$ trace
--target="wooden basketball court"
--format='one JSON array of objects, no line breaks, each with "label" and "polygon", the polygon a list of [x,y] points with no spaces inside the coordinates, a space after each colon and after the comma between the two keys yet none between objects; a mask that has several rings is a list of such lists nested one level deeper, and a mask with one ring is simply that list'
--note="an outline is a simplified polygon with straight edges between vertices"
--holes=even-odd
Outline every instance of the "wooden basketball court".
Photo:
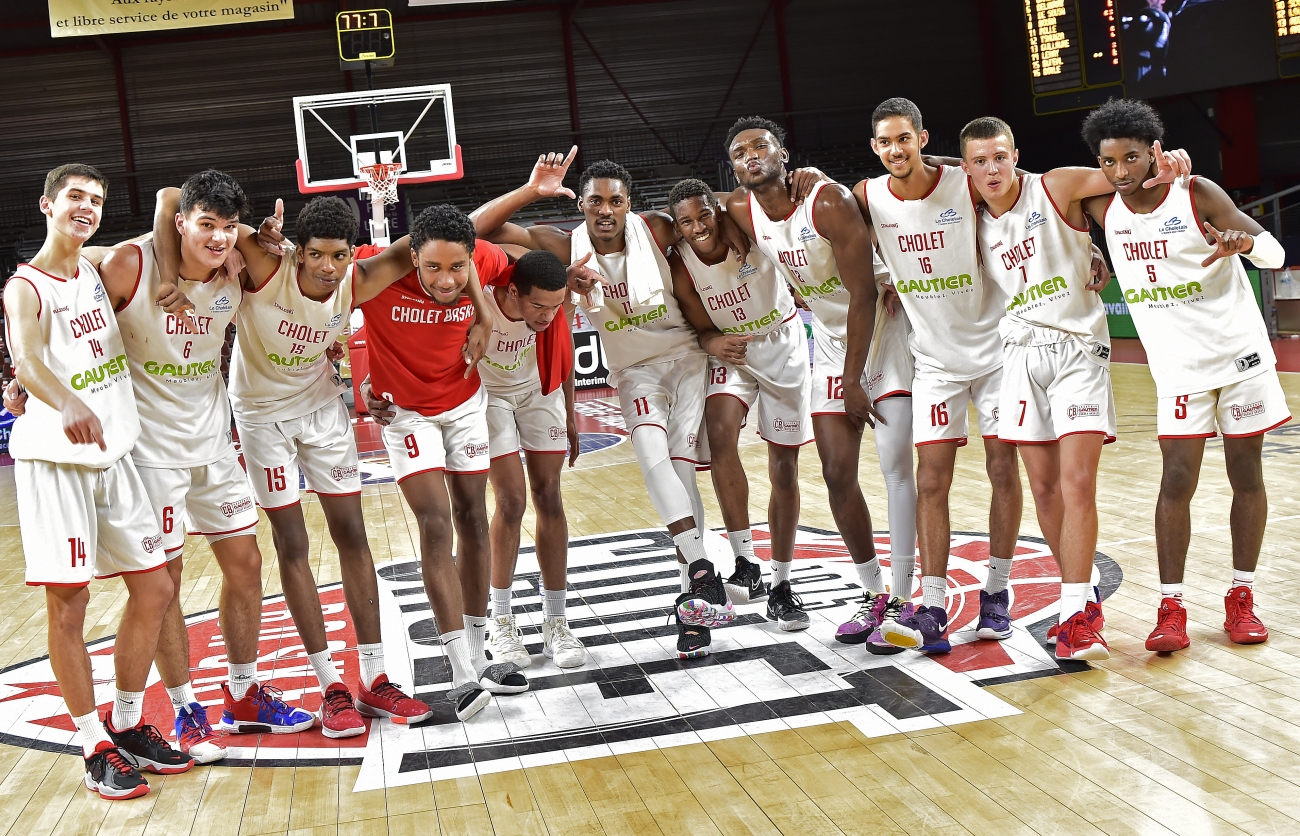
[{"label": "wooden basketball court", "polygon": [[[0,750],[0,834],[475,834],[942,833],[1300,833],[1300,681],[1290,666],[1300,658],[1300,633],[1290,621],[1300,601],[1293,545],[1300,533],[1300,425],[1270,434],[1265,447],[1271,514],[1257,586],[1258,611],[1272,631],[1267,645],[1231,646],[1220,627],[1230,570],[1227,486],[1221,445],[1211,441],[1193,509],[1193,538],[1186,582],[1192,648],[1168,658],[1143,650],[1158,601],[1152,516],[1160,475],[1152,382],[1144,365],[1113,366],[1121,438],[1102,457],[1100,551],[1122,569],[1122,583],[1105,605],[1112,660],[1082,671],[1026,670],[1028,656],[946,692],[957,712],[931,711],[906,688],[928,682],[941,692],[964,674],[912,657],[885,657],[896,693],[922,707],[909,713],[867,706],[845,721],[840,713],[772,710],[764,720],[671,728],[669,734],[569,747],[562,740],[548,752],[487,760],[476,746],[475,718],[465,728],[469,764],[421,767],[413,773],[369,762],[394,739],[374,728],[365,750],[312,753],[308,749],[240,750],[244,759],[171,777],[149,776],[153,792],[133,802],[106,802],[82,788],[82,758],[57,752],[57,723],[46,741],[21,740],[9,727]],[[630,444],[584,455],[563,480],[572,540],[660,526],[646,496]],[[9,669],[44,655],[43,593],[25,585],[10,469],[0,475],[1,668]],[[393,483],[365,488],[367,522],[376,565],[415,558],[414,526]],[[954,531],[986,532],[987,496],[979,444],[961,451],[951,507]],[[183,610],[197,614],[216,607],[221,575],[205,543],[189,539]],[[851,615],[852,603],[815,610],[806,645],[815,656],[882,665],[859,648],[831,647],[834,625]],[[811,529],[833,529],[814,450],[803,451],[803,524]],[[115,626],[125,597],[120,583],[94,584],[87,640],[105,639]],[[306,498],[319,584],[338,583],[338,566],[317,504]],[[708,676],[731,677],[723,650],[745,655],[727,629],[714,632],[715,663],[680,665],[708,691]],[[862,453],[861,478],[879,528],[884,526],[884,492],[869,434]],[[606,691],[614,714],[656,694],[607,683],[583,703],[594,718]],[[756,440],[744,448],[756,518],[766,506],[764,448]],[[48,683],[9,684],[0,685],[0,709],[48,692]],[[266,596],[280,592],[269,527],[260,527]],[[763,653],[751,653],[731,681],[756,685]],[[1293,413],[1300,413],[1300,375],[1283,374]],[[707,478],[700,479],[711,526],[721,520]],[[554,710],[561,688],[537,688],[542,713]],[[644,663],[652,692],[668,692],[667,680]],[[558,670],[536,661],[528,673],[535,683]],[[1024,537],[1038,534],[1027,491]],[[394,680],[410,683],[419,673],[398,670],[389,651]],[[499,699],[508,727],[527,712],[508,713],[507,699]],[[758,623],[735,637],[777,632]],[[819,673],[853,676],[844,664]],[[257,747],[256,741],[226,740],[230,746]],[[823,553],[821,565],[848,560]],[[789,634],[761,639],[777,647]],[[666,556],[652,569],[673,570]]]}]

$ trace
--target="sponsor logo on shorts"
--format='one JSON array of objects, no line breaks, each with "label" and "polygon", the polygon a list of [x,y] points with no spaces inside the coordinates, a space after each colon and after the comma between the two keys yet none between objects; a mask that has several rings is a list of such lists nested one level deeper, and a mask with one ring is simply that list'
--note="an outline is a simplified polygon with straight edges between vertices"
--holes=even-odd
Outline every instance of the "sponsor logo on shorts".
[{"label": "sponsor logo on shorts", "polygon": [[794,421],[785,420],[780,417],[773,418],[773,430],[777,432],[799,432],[801,422],[796,420]]},{"label": "sponsor logo on shorts", "polygon": [[1247,418],[1263,415],[1265,412],[1265,405],[1263,400],[1244,405],[1232,404],[1229,409],[1233,419],[1238,421]]},{"label": "sponsor logo on shorts", "polygon": [[1175,216],[1168,219],[1161,227],[1161,233],[1165,234],[1181,232],[1185,231],[1189,227],[1179,218]]},{"label": "sponsor logo on shorts", "polygon": [[1238,371],[1244,371],[1261,365],[1261,359],[1259,353],[1255,352],[1240,358],[1237,358],[1234,362]]},{"label": "sponsor logo on shorts", "polygon": [[1109,359],[1111,349],[1107,345],[1098,343],[1093,345],[1091,352],[1093,355],[1102,359]]},{"label": "sponsor logo on shorts", "polygon": [[1027,232],[1045,224],[1047,220],[1044,216],[1037,212],[1031,213],[1026,222],[1025,227]]},{"label": "sponsor logo on shorts", "polygon": [[699,436],[695,433],[689,433],[687,439],[688,447],[693,448],[698,448]]},{"label": "sponsor logo on shorts", "polygon": [[995,422],[1000,420],[1000,407],[995,406],[992,411],[992,417]]},{"label": "sponsor logo on shorts", "polygon": [[357,466],[335,466],[331,468],[331,477],[336,481],[343,481],[357,478],[359,472]]},{"label": "sponsor logo on shorts", "polygon": [[555,426],[551,426],[548,431],[550,440],[557,440],[568,437],[566,428]]},{"label": "sponsor logo on shorts", "polygon": [[962,222],[964,218],[955,209],[951,208],[942,213],[936,218],[935,223],[939,225],[949,225]]},{"label": "sponsor logo on shorts", "polygon": [[151,554],[162,545],[162,537],[160,533],[155,535],[143,537],[141,543],[144,551]]},{"label": "sponsor logo on shorts", "polygon": [[220,313],[229,312],[234,309],[232,303],[228,297],[224,294],[215,300],[209,305],[209,311],[215,313]]},{"label": "sponsor logo on shorts", "polygon": [[818,236],[807,227],[805,225],[800,232],[798,238],[801,242],[805,243],[817,240]]},{"label": "sponsor logo on shorts", "polygon": [[482,444],[467,444],[464,449],[464,454],[471,458],[488,454],[488,444],[484,443]]},{"label": "sponsor logo on shorts", "polygon": [[232,503],[229,502],[221,504],[220,509],[222,515],[228,518],[232,518],[238,514],[245,512],[252,509],[253,505],[251,498],[246,497]]},{"label": "sponsor logo on shorts", "polygon": [[1099,404],[1074,404],[1069,407],[1067,411],[1068,417],[1072,420],[1082,417],[1100,417],[1101,413]]}]

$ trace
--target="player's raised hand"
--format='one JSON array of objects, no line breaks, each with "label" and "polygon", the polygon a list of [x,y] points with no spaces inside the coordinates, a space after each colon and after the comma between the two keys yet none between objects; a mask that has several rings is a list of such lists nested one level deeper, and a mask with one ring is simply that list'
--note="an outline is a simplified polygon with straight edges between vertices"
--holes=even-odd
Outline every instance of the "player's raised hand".
[{"label": "player's raised hand", "polygon": [[106,450],[102,426],[98,418],[85,403],[74,395],[67,398],[61,409],[65,435],[73,444],[97,444],[101,450]]},{"label": "player's raised hand", "polygon": [[359,390],[368,412],[372,419],[381,426],[387,426],[395,417],[395,410],[391,402],[374,394],[369,377],[360,384]]},{"label": "player's raised hand", "polygon": [[1161,144],[1158,140],[1151,146],[1155,156],[1156,176],[1147,180],[1143,184],[1143,188],[1152,188],[1158,185],[1172,183],[1178,178],[1190,175],[1192,167],[1190,157],[1183,149],[1176,149],[1172,151],[1163,151]]},{"label": "player's raised hand", "polygon": [[24,415],[28,394],[20,382],[15,378],[4,388],[3,402],[5,409],[15,416]]},{"label": "player's raised hand", "polygon": [[576,200],[576,193],[563,185],[563,181],[571,164],[576,157],[578,147],[575,143],[565,157],[555,152],[540,155],[530,175],[528,185],[542,197],[566,197]]},{"label": "player's raised hand", "polygon": [[1254,241],[1253,237],[1243,231],[1230,229],[1223,232],[1218,231],[1208,221],[1203,223],[1207,243],[1214,243],[1216,247],[1215,251],[1202,261],[1201,266],[1206,267],[1225,257],[1249,252],[1253,247]]},{"label": "player's raised hand", "polygon": [[830,177],[815,167],[797,168],[787,173],[787,185],[790,199],[797,204],[802,204],[819,182],[834,182]]},{"label": "player's raised hand", "polygon": [[720,361],[734,365],[746,365],[747,345],[752,339],[750,335],[718,334],[711,339],[705,350]]},{"label": "player's raised hand", "polygon": [[568,290],[581,296],[586,296],[598,284],[604,285],[609,283],[597,270],[586,266],[592,257],[592,253],[588,253],[579,260],[568,267],[566,273],[568,284]]},{"label": "player's raised hand", "polygon": [[264,219],[258,230],[257,241],[262,248],[275,255],[283,255],[285,238],[282,232],[284,221],[284,205],[282,199],[277,199],[275,213]]},{"label": "player's raised hand", "polygon": [[468,366],[463,379],[467,379],[484,356],[491,337],[491,327],[480,321],[476,321],[469,329],[466,341],[462,347],[462,356]]},{"label": "player's raised hand", "polygon": [[843,388],[844,402],[847,417],[851,420],[855,428],[860,431],[866,426],[875,427],[877,422],[883,425],[887,423],[879,413],[875,410],[865,389],[860,382],[854,383],[846,382]]},{"label": "player's raised hand", "polygon": [[1086,286],[1088,290],[1099,293],[1106,287],[1111,278],[1111,273],[1099,248],[1092,244],[1091,278]]},{"label": "player's raised hand", "polygon": [[187,334],[198,334],[198,329],[197,323],[194,319],[194,307],[188,298],[175,283],[165,281],[160,284],[156,304],[168,313],[173,315]]},{"label": "player's raised hand", "polygon": [[571,416],[566,423],[566,427],[569,449],[568,467],[572,468],[580,454],[580,434],[578,430],[574,419]]}]

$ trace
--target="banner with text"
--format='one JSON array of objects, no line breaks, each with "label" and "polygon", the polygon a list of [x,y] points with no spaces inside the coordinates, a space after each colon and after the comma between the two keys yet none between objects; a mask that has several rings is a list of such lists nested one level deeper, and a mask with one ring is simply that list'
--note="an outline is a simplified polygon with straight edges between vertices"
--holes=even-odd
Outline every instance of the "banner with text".
[{"label": "banner with text", "polygon": [[235,0],[49,0],[51,37],[86,36],[234,24],[294,18],[293,0],[254,0],[250,2]]}]

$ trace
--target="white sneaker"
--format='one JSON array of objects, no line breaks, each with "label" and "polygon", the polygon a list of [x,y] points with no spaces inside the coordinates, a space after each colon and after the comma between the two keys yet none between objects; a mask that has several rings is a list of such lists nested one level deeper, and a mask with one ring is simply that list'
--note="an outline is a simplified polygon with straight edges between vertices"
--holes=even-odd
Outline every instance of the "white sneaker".
[{"label": "white sneaker", "polygon": [[495,617],[490,620],[489,648],[492,652],[493,663],[510,662],[522,669],[528,667],[532,660],[525,646],[513,613]]},{"label": "white sneaker", "polygon": [[570,630],[564,617],[544,618],[543,627],[544,647],[543,651],[545,656],[552,659],[559,668],[571,668],[578,667],[586,663],[588,654],[584,645]]}]

